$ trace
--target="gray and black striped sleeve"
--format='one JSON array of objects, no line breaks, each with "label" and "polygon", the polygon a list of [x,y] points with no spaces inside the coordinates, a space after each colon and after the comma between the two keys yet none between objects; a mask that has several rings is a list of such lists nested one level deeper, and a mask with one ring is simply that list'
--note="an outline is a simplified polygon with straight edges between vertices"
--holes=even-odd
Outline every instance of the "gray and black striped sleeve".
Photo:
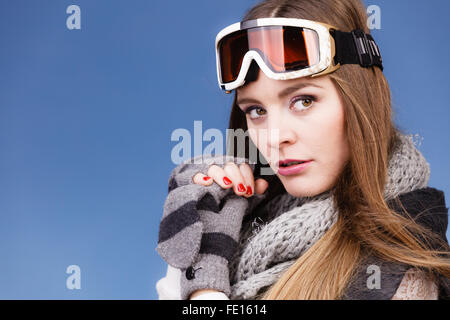
[{"label": "gray and black striped sleeve", "polygon": [[[156,249],[160,256],[170,265],[177,268],[186,268],[191,265],[200,249],[203,231],[203,224],[200,218],[199,207],[203,206],[205,209],[209,206],[218,206],[217,203],[220,203],[220,198],[231,189],[214,188],[216,192],[213,192],[213,186],[205,186],[194,184],[190,184],[173,189],[167,196],[164,206],[163,216],[159,226],[158,244]],[[211,208],[210,210],[216,210]]]},{"label": "gray and black striped sleeve", "polygon": [[[243,218],[249,203],[246,197],[237,196],[232,190],[231,193],[225,196],[221,203],[216,203],[211,199],[212,204],[208,208],[202,205],[198,211],[203,225],[203,232],[199,251],[190,267],[181,270],[180,285],[180,295],[183,300],[188,299],[192,292],[201,289],[214,289],[223,292],[229,297],[230,293],[229,264],[237,249],[238,245],[238,240]],[[216,184],[210,187],[215,188],[222,188]]]}]

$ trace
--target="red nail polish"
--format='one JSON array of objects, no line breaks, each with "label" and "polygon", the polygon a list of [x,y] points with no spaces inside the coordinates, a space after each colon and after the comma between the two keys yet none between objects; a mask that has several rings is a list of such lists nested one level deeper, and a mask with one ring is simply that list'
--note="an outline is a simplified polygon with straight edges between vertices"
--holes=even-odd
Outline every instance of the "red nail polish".
[{"label": "red nail polish", "polygon": [[247,189],[245,187],[242,183],[238,185],[238,190],[239,192],[243,192]]},{"label": "red nail polish", "polygon": [[247,186],[247,193],[245,194],[250,195],[252,194],[252,190],[251,186]]},{"label": "red nail polish", "polygon": [[232,182],[228,177],[224,177],[223,180],[226,185],[230,185]]},{"label": "red nail polish", "polygon": [[205,177],[203,177],[204,182],[205,181],[207,181],[212,178],[208,176]]}]

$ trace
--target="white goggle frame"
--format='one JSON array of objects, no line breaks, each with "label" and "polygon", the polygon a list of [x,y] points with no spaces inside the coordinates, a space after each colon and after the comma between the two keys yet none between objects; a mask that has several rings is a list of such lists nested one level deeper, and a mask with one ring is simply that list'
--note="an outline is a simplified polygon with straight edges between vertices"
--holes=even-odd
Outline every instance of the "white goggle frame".
[{"label": "white goggle frame", "polygon": [[[219,87],[228,93],[244,84],[247,73],[252,61],[255,60],[259,67],[265,74],[268,77],[275,80],[286,80],[309,76],[316,77],[333,72],[339,68],[340,64],[334,65],[335,47],[335,43],[334,38],[330,35],[330,30],[336,30],[336,27],[323,23],[308,20],[292,18],[262,18],[258,19],[235,23],[223,29],[217,34],[215,43],[217,72]],[[319,62],[313,66],[301,70],[278,73],[273,72],[265,63],[260,54],[254,50],[249,50],[244,56],[241,68],[238,76],[235,81],[228,83],[222,83],[221,78],[221,72],[218,45],[221,39],[228,35],[237,31],[258,27],[263,27],[266,26],[291,26],[300,27],[313,30],[318,34],[319,42]]]}]

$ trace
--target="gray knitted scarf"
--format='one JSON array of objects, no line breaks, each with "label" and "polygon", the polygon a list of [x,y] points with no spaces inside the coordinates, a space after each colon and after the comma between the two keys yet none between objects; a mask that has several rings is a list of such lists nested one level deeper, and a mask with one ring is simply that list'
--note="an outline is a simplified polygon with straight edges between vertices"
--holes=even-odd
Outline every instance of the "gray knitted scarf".
[{"label": "gray knitted scarf", "polygon": [[[230,264],[231,294],[230,299],[256,299],[259,290],[271,285],[309,248],[326,233],[337,220],[338,213],[333,204],[333,199],[330,191],[314,197],[301,198],[294,197],[287,193],[281,194],[270,201],[266,208],[272,217],[266,222],[257,219],[250,225],[243,227],[237,252]],[[418,150],[412,136],[399,134],[400,141],[390,159],[384,196],[387,201],[405,193],[426,187],[428,183],[430,172],[429,164]]]}]

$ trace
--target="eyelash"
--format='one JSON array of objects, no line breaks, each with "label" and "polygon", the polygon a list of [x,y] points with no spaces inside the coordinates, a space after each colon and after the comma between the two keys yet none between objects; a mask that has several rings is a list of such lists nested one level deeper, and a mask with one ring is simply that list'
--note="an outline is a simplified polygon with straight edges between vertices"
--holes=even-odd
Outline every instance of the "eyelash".
[{"label": "eyelash", "polygon": [[[305,107],[305,109],[298,112],[304,112],[312,108],[314,104],[315,101],[316,103],[316,97],[312,96],[301,96],[294,98],[290,103],[290,105],[294,104],[300,101],[307,100],[311,100],[312,102],[311,106],[307,107]],[[259,109],[263,109],[261,107],[257,106],[251,106],[247,108],[244,111],[245,115],[250,114],[251,111]],[[250,119],[254,120],[258,120],[260,117],[256,118]]]}]

